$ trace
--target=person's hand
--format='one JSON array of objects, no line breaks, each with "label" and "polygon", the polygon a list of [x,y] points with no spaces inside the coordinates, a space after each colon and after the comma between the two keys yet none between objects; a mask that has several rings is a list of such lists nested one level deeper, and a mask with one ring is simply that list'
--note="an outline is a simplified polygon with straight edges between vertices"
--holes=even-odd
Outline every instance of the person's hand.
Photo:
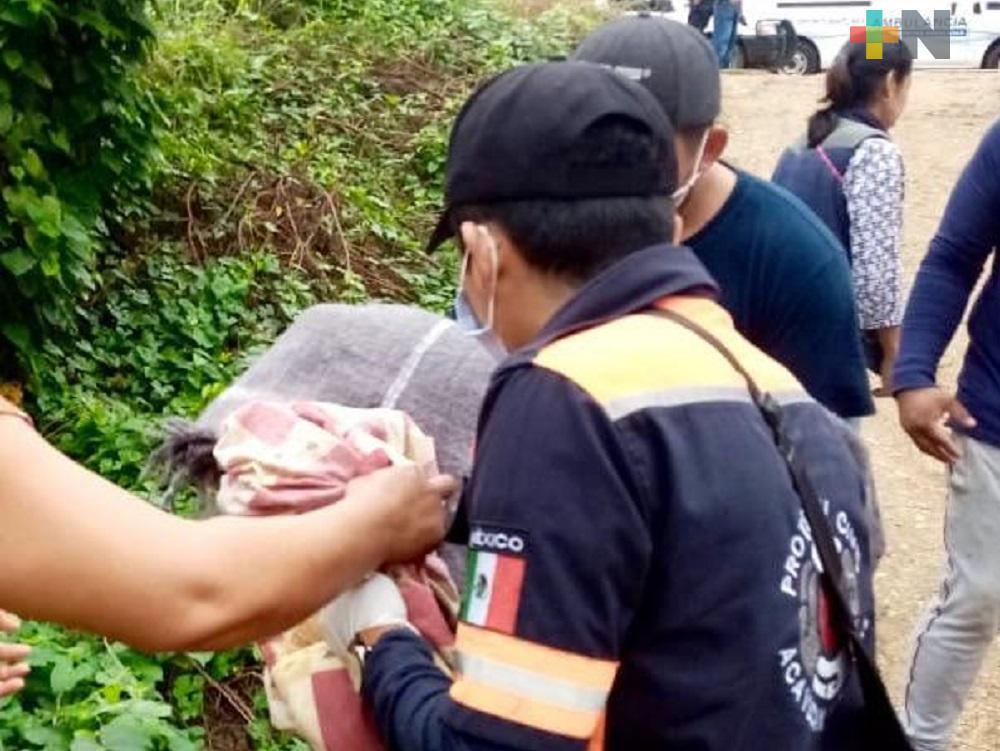
[{"label": "person's hand", "polygon": [[455,492],[458,484],[454,478],[442,475],[428,477],[417,465],[407,464],[379,470],[351,481],[345,502],[365,503],[367,511],[377,517],[376,527],[384,536],[383,564],[413,561],[439,543],[445,534],[446,515],[445,500]]},{"label": "person's hand", "polygon": [[[24,688],[24,680],[31,670],[26,661],[31,651],[30,646],[0,642],[0,699],[13,694]],[[20,620],[15,616],[0,609],[0,633],[12,633],[20,627]]]},{"label": "person's hand", "polygon": [[965,428],[973,428],[976,422],[956,397],[937,387],[930,387],[900,392],[896,398],[898,403],[900,424],[921,451],[945,463],[952,463],[960,459],[960,452],[945,424],[948,419]]},{"label": "person's hand", "polygon": [[343,593],[321,610],[318,617],[328,644],[336,653],[345,653],[355,641],[359,634],[380,634],[395,628],[408,628],[406,605],[395,583],[387,575],[376,573],[356,588]]}]

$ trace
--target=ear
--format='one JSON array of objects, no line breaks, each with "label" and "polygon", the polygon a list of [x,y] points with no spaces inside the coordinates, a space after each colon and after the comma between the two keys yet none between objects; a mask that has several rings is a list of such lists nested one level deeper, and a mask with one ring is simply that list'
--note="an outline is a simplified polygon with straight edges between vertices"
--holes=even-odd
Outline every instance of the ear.
[{"label": "ear", "polygon": [[492,277],[494,272],[493,241],[487,229],[484,225],[469,221],[461,223],[460,230],[463,246],[468,257],[467,280],[473,285],[480,289],[488,287],[492,282]]},{"label": "ear", "polygon": [[712,165],[720,159],[728,145],[728,131],[720,126],[714,125],[709,128],[703,159],[703,163],[706,167]]},{"label": "ear", "polygon": [[684,222],[682,217],[675,209],[673,216],[673,234],[672,243],[675,245],[681,245],[684,235]]},{"label": "ear", "polygon": [[883,88],[881,93],[883,98],[888,99],[892,98],[895,93],[901,88],[901,82],[896,70],[891,70],[886,76]]},{"label": "ear", "polygon": [[459,230],[459,234],[461,242],[461,248],[464,252],[468,252],[469,248],[476,243],[478,236],[476,229],[477,225],[469,220],[461,223]]}]

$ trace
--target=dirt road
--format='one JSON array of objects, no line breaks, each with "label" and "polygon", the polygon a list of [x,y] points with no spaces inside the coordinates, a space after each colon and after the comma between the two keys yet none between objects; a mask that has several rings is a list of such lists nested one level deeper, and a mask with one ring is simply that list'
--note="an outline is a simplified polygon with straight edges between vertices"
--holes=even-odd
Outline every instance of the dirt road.
[{"label": "dirt road", "polygon": [[[898,428],[893,403],[881,401],[878,416],[865,426],[864,434],[872,450],[890,550],[877,575],[880,659],[896,699],[901,699],[912,634],[927,600],[938,586],[943,560],[941,532],[945,499],[945,476],[941,466],[917,452]],[[953,183],[987,127],[1000,113],[1000,74],[984,71],[919,71],[915,75],[910,104],[893,135],[903,151],[907,170],[904,264],[909,285],[936,227]],[[724,76],[724,120],[731,133],[730,158],[736,165],[768,177],[782,148],[803,131],[805,120],[821,93],[823,77],[791,78],[764,73],[735,71]],[[1000,650],[994,650],[975,689],[953,748],[980,751],[1000,750]],[[943,361],[942,382],[954,383],[966,338],[962,330]]]}]

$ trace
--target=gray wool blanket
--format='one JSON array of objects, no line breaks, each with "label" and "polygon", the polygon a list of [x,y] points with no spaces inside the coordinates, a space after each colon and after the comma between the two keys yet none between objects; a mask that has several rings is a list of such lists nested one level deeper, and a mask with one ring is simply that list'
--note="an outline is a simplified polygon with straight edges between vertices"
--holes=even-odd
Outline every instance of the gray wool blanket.
[{"label": "gray wool blanket", "polygon": [[[420,428],[434,439],[440,470],[461,478],[470,470],[479,408],[496,362],[486,350],[449,320],[415,307],[391,304],[344,305],[324,304],[307,309],[249,369],[207,406],[196,421],[168,420],[163,443],[151,458],[151,470],[162,475],[166,489],[163,502],[169,506],[180,489],[193,485],[211,511],[221,475],[213,453],[223,421],[238,408],[252,401],[326,401],[359,408],[391,407],[407,412]],[[464,547],[446,544],[440,550],[456,582],[464,579]]]},{"label": "gray wool blanket", "polygon": [[252,401],[317,400],[361,408],[392,407],[408,413],[423,431],[435,439],[439,464],[443,472],[462,477],[469,470],[480,404],[496,362],[478,343],[445,318],[414,307],[392,304],[340,305],[326,304],[308,308],[246,372],[209,404],[196,421],[168,420],[164,441],[152,458],[152,467],[163,474],[167,488],[164,500],[169,503],[180,489],[192,485],[208,500],[214,497],[220,474],[212,453],[222,422],[238,408]]}]

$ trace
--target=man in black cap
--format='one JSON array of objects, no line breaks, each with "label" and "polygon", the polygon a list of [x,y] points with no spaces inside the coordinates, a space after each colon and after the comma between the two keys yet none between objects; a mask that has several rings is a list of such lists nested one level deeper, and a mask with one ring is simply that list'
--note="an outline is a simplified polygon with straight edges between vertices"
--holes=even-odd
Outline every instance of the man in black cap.
[{"label": "man in black cap", "polygon": [[364,693],[388,746],[399,751],[759,750],[803,751],[858,748],[858,683],[821,582],[811,535],[788,472],[738,370],[716,349],[724,345],[761,387],[777,396],[797,455],[810,458],[809,474],[826,506],[848,578],[853,622],[869,641],[874,636],[870,556],[863,518],[863,474],[848,446],[849,431],[804,392],[789,372],[742,340],[715,301],[715,285],[690,251],[665,242],[674,232],[675,158],[670,124],[648,91],[599,66],[567,62],[520,67],[485,84],[467,103],[453,129],[447,171],[447,210],[431,245],[455,237],[463,251],[461,296],[474,332],[511,351],[494,375],[480,416],[474,469],[463,495],[470,552],[452,678],[436,667],[427,645],[404,624],[408,611],[386,577],[375,577],[329,606],[322,618],[331,644],[361,643]]},{"label": "man in black cap", "polygon": [[731,314],[740,333],[791,370],[813,397],[842,417],[852,419],[874,413],[860,340],[851,277],[846,255],[836,239],[801,202],[782,189],[720,161],[728,141],[727,131],[716,122],[720,112],[720,76],[715,53],[704,37],[690,26],[646,14],[619,19],[599,28],[580,45],[574,59],[605,65],[645,86],[660,103],[675,128],[682,183],[674,197],[684,224],[682,242],[693,250],[721,287],[722,303]]}]

